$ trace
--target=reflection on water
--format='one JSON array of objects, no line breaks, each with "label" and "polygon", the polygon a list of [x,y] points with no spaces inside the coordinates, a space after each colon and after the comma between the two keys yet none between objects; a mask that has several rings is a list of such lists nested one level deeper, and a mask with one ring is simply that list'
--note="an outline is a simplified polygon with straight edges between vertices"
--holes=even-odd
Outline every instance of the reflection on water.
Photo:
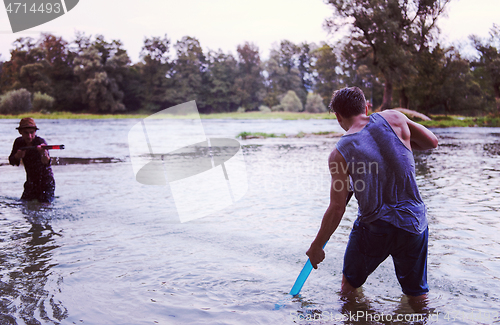
[{"label": "reflection on water", "polygon": [[124,161],[118,158],[108,157],[90,158],[86,158],[64,157],[54,157],[52,158],[51,159],[51,164],[54,165],[59,165],[82,164],[94,164],[111,163],[115,163],[122,162]]},{"label": "reflection on water", "polygon": [[24,219],[12,219],[7,216],[0,220],[1,236],[1,241],[0,259],[2,267],[0,285],[0,324],[18,324],[22,320],[26,324],[39,324],[41,320],[48,322],[57,323],[67,317],[67,311],[61,302],[54,299],[54,294],[48,289],[48,279],[54,265],[52,259],[52,251],[60,247],[54,241],[53,236],[61,236],[54,232],[50,224],[51,208],[33,202],[11,205],[0,202],[1,212],[7,209],[19,209],[24,216]]},{"label": "reflection on water", "polygon": [[[330,177],[326,160],[337,139],[280,138],[241,140],[250,185],[246,196],[235,204],[211,216],[180,224],[169,186],[146,186],[135,181],[126,142],[128,130],[137,121],[40,121],[44,138],[53,143],[66,143],[66,150],[52,153],[56,183],[56,199],[50,207],[18,202],[25,176],[23,168],[4,165],[14,135],[0,129],[0,185],[0,324],[328,324],[499,324],[500,286],[499,220],[500,196],[500,128],[435,129],[441,143],[437,150],[415,153],[417,180],[428,208],[430,221],[428,275],[430,293],[422,305],[412,305],[402,293],[394,273],[392,262],[389,258],[370,276],[358,295],[349,299],[339,295],[343,254],[357,210],[356,200],[352,199],[338,229],[326,247],[326,259],[309,277],[299,297],[288,300],[283,309],[273,310],[275,305],[286,296],[307,258],[305,252],[316,234],[329,200]],[[232,121],[203,121],[208,136],[233,137],[241,131],[287,133],[337,131],[338,125],[327,126],[334,122]]]}]

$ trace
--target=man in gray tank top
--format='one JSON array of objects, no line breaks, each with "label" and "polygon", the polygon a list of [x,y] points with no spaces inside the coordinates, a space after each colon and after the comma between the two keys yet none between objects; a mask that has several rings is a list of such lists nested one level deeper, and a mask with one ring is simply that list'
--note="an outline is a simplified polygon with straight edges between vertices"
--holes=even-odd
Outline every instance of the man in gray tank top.
[{"label": "man in gray tank top", "polygon": [[326,257],[322,248],[339,225],[345,211],[345,207],[350,188],[354,193],[359,204],[358,217],[353,226],[344,257],[343,275],[341,291],[345,294],[353,292],[364,283],[369,275],[390,255],[393,259],[396,275],[404,293],[413,301],[420,301],[425,298],[428,291],[427,278],[427,242],[428,238],[427,211],[417,187],[415,175],[415,165],[412,150],[423,150],[436,148],[438,143],[436,136],[426,128],[410,120],[398,111],[388,110],[368,116],[368,107],[363,93],[357,86],[338,90],[334,92],[329,108],[334,112],[340,125],[347,133],[341,137],[329,158],[329,166],[332,179],[330,194],[330,203],[325,213],[319,230],[307,253],[314,268]]}]

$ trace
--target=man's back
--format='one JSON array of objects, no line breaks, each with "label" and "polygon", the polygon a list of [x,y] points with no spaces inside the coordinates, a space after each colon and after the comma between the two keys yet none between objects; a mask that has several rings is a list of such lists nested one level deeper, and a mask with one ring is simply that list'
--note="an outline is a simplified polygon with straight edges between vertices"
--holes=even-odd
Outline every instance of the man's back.
[{"label": "man's back", "polygon": [[[420,233],[427,227],[426,208],[420,196],[416,182],[414,158],[410,148],[400,139],[409,133],[409,126],[404,127],[396,114],[375,114],[371,115],[368,122],[360,129],[355,127],[356,132],[349,132],[340,139],[336,147],[344,159],[353,182],[353,189],[359,204],[358,218],[364,222],[372,222],[379,219],[387,222],[399,228],[416,234]],[[385,116],[391,118],[401,136],[398,135],[390,123],[386,120]]]}]

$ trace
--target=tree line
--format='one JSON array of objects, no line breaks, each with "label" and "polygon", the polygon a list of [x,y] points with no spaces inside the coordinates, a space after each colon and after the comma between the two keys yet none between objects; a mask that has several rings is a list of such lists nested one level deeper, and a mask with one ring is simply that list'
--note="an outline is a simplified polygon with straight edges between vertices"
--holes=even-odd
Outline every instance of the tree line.
[{"label": "tree line", "polygon": [[466,58],[454,47],[441,45],[436,21],[451,0],[328,0],[334,11],[333,17],[324,24],[332,33],[348,26],[348,35],[336,44],[303,42],[299,44],[286,40],[274,44],[266,60],[261,59],[259,48],[254,44],[246,42],[237,46],[235,54],[203,49],[196,37],[186,36],[174,43],[165,35],[145,38],[138,63],[132,63],[120,40],[106,40],[103,35],[89,36],[79,32],[71,43],[53,34],[42,34],[38,40],[27,37],[14,41],[10,61],[0,62],[0,110],[18,97],[33,101],[33,110],[101,113],[154,112],[194,99],[201,113],[244,111],[277,111],[284,110],[318,112],[325,111],[333,90],[347,86],[359,86],[374,108],[404,107],[428,114],[446,113],[477,114],[500,111],[500,26],[494,25],[487,40],[472,35],[469,40],[477,51],[477,58]]}]

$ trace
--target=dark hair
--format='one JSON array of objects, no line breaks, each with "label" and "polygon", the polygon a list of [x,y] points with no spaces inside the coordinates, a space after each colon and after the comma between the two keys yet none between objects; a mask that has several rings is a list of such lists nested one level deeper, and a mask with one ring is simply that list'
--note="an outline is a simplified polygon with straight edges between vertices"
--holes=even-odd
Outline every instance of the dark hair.
[{"label": "dark hair", "polygon": [[348,87],[334,91],[331,101],[329,105],[329,109],[331,112],[335,112],[341,115],[342,117],[347,118],[361,114],[364,112],[366,105],[366,100],[364,94],[360,88],[356,87]]}]

